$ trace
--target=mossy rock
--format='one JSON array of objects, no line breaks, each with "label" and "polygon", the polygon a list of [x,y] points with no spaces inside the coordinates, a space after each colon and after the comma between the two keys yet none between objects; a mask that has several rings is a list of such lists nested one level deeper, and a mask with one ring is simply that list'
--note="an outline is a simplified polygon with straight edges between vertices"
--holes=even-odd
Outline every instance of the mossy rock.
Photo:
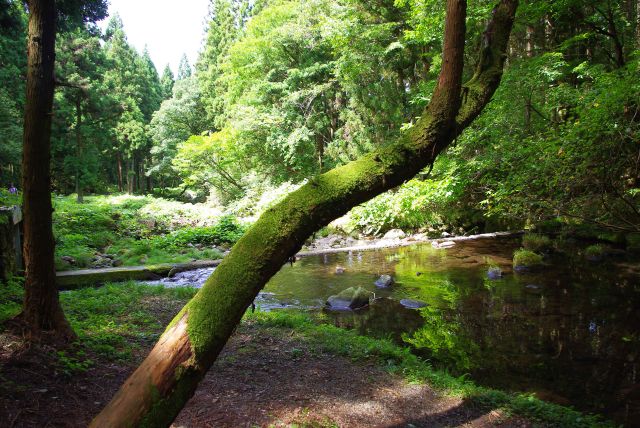
[{"label": "mossy rock", "polygon": [[594,244],[596,245],[591,245],[586,248],[584,253],[585,257],[588,261],[594,262],[598,262],[602,261],[605,257],[607,249],[604,245],[600,244]]},{"label": "mossy rock", "polygon": [[333,310],[353,310],[369,305],[370,292],[361,287],[349,287],[338,294],[328,297],[326,304],[327,308]]},{"label": "mossy rock", "polygon": [[539,267],[543,264],[543,257],[540,255],[532,251],[524,249],[520,249],[515,251],[513,261],[513,267],[516,272],[524,272],[529,271],[535,269]]}]

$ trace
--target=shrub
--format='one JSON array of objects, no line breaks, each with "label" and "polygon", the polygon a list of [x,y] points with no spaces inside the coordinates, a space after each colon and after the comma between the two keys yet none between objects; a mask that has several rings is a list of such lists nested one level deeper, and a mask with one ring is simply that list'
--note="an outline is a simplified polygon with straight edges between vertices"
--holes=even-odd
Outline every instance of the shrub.
[{"label": "shrub", "polygon": [[535,267],[540,265],[544,262],[542,256],[529,250],[524,249],[520,249],[515,251],[513,259],[513,265],[516,270],[521,269],[525,269]]},{"label": "shrub", "polygon": [[589,245],[585,250],[585,256],[588,260],[593,261],[600,261],[604,256],[606,251],[606,247],[601,244]]},{"label": "shrub", "polygon": [[535,252],[540,252],[548,250],[552,247],[552,242],[550,238],[544,235],[528,233],[523,236],[522,243],[523,247],[527,250]]},{"label": "shrub", "polygon": [[166,248],[199,244],[207,246],[225,244],[233,244],[242,236],[246,229],[246,227],[238,223],[234,217],[230,216],[223,216],[216,225],[208,227],[201,227],[197,228],[191,227],[178,230],[164,237],[158,239],[159,246]]}]

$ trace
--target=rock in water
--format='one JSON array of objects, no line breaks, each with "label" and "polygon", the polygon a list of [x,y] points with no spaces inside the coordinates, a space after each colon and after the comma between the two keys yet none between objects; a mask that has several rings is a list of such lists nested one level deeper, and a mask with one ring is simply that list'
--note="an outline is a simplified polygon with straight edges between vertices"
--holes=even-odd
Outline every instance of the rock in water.
[{"label": "rock in water", "polygon": [[418,309],[426,306],[428,305],[424,302],[416,300],[408,299],[400,299],[400,304],[405,307],[411,309]]},{"label": "rock in water", "polygon": [[444,249],[453,247],[456,245],[454,241],[446,241],[442,242],[434,241],[432,243],[432,247],[438,249]]},{"label": "rock in water", "polygon": [[375,281],[375,285],[380,288],[387,288],[393,285],[394,283],[394,279],[389,275],[381,275],[379,279]]},{"label": "rock in water", "polygon": [[402,239],[406,237],[406,233],[400,229],[393,229],[389,231],[383,236],[383,239],[388,240],[398,239]]},{"label": "rock in water", "polygon": [[336,310],[351,310],[360,308],[368,305],[369,301],[370,293],[361,287],[356,288],[350,287],[336,295],[330,296],[327,300],[326,305],[329,309]]},{"label": "rock in water", "polygon": [[345,272],[345,268],[341,266],[336,266],[335,273],[338,274],[343,274]]},{"label": "rock in water", "polygon": [[487,277],[492,280],[496,280],[502,278],[503,274],[502,270],[498,267],[490,267],[487,272]]}]

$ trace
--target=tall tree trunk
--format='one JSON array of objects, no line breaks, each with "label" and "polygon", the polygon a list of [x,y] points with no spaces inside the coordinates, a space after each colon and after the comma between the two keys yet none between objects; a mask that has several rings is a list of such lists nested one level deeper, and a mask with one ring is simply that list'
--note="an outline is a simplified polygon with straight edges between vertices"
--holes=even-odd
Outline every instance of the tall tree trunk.
[{"label": "tall tree trunk", "polygon": [[[146,181],[146,193],[151,193],[152,191],[152,178],[150,174],[145,173]],[[147,169],[150,169],[152,165],[152,160],[151,155],[150,153],[147,157],[146,162]]]},{"label": "tall tree trunk", "polygon": [[464,49],[466,2],[462,0],[448,0],[442,72],[431,102],[416,125],[397,141],[347,164],[318,176],[267,211],[239,241],[198,293],[173,320],[146,359],[124,384],[113,399],[92,422],[92,427],[168,426],[194,392],[198,383],[215,360],[247,308],[265,284],[302,245],[305,239],[322,226],[345,213],[354,206],[405,182],[434,161],[437,155],[450,144],[457,135],[474,120],[491,98],[500,81],[506,48],[518,0],[501,0],[493,12],[484,36],[476,73],[461,91],[462,60]]},{"label": "tall tree trunk", "polygon": [[117,165],[118,187],[119,192],[121,193],[124,191],[123,180],[123,171],[122,156],[120,152],[116,152]]},{"label": "tall tree trunk", "polygon": [[134,178],[134,192],[139,193],[141,190],[141,181],[140,179],[141,175],[140,170],[141,172],[141,163],[139,155],[135,154],[137,155],[134,155],[133,164],[135,173]]},{"label": "tall tree trunk", "polygon": [[83,151],[81,129],[82,123],[81,96],[80,93],[76,99],[76,131],[75,129],[76,137],[76,167],[75,188],[77,196],[77,203],[83,203],[83,185],[81,176],[82,172],[81,162],[83,161]]},{"label": "tall tree trunk", "polygon": [[134,168],[134,163],[133,158],[131,158],[127,160],[126,165],[126,170],[125,170],[127,182],[127,193],[129,194],[133,194],[134,192],[134,175],[135,177]]},{"label": "tall tree trunk", "polygon": [[635,7],[636,19],[636,49],[640,49],[640,0],[637,0],[636,3]]},{"label": "tall tree trunk", "polygon": [[59,302],[55,278],[54,254],[55,246],[52,230],[52,209],[50,189],[50,142],[54,81],[56,7],[54,0],[29,0],[28,57],[27,83],[23,141],[23,172],[24,252],[26,272],[24,308],[21,316],[28,324],[33,337],[39,337],[43,331],[48,330],[65,339],[75,337],[65,317]]},{"label": "tall tree trunk", "polygon": [[526,30],[526,41],[525,48],[526,56],[531,59],[534,55],[534,27],[531,25],[527,25]]}]

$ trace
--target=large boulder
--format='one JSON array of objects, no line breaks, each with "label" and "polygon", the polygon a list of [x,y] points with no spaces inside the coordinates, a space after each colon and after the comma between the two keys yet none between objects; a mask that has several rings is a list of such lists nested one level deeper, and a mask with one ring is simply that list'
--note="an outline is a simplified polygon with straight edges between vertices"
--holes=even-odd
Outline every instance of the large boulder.
[{"label": "large boulder", "polygon": [[327,300],[326,304],[327,308],[334,310],[354,310],[368,305],[370,296],[371,293],[361,287],[349,287],[338,294],[330,296]]},{"label": "large boulder", "polygon": [[381,275],[374,283],[377,287],[382,288],[387,288],[391,286],[395,283],[394,278],[389,275]]},{"label": "large boulder", "polygon": [[383,237],[383,239],[387,240],[402,239],[406,237],[406,233],[400,229],[392,229],[387,232]]}]

